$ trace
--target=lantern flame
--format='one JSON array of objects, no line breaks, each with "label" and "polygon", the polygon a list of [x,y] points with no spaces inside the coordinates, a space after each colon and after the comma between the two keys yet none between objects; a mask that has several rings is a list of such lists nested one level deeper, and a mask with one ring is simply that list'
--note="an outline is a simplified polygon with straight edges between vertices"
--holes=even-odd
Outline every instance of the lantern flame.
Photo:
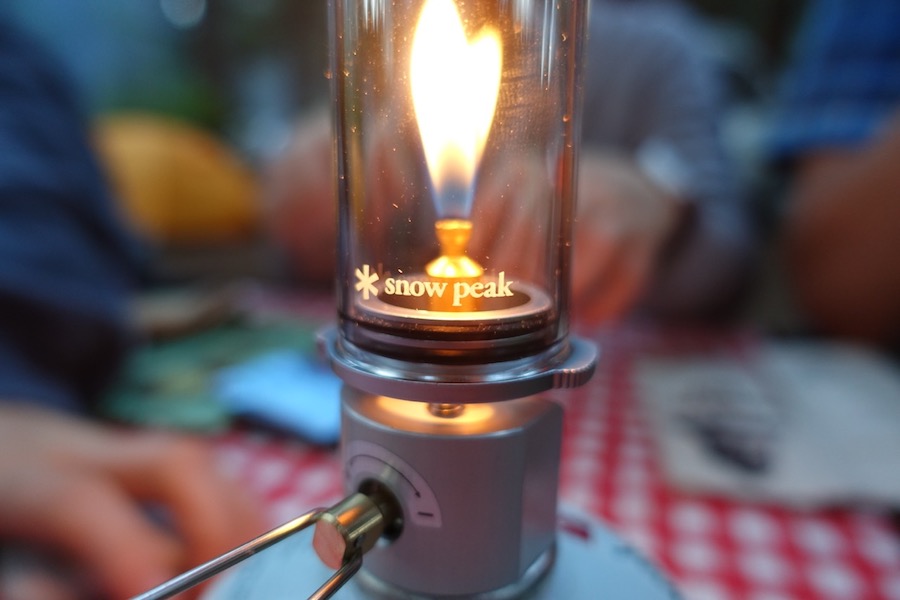
[{"label": "lantern flame", "polygon": [[491,127],[499,93],[502,63],[501,38],[495,29],[485,28],[470,41],[467,37],[458,11],[453,0],[427,0],[422,10],[414,37],[410,72],[413,104],[429,171],[435,190],[435,198],[439,217],[469,219],[476,174]]}]

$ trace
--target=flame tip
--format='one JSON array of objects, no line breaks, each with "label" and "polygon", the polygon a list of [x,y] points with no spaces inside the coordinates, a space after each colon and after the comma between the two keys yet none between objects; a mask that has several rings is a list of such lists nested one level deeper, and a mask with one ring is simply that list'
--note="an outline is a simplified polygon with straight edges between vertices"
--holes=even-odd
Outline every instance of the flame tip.
[{"label": "flame tip", "polygon": [[441,192],[449,180],[456,181],[461,174],[471,189],[492,124],[499,94],[502,66],[502,44],[497,29],[487,26],[471,39],[467,37],[462,19],[453,0],[427,0],[422,9],[414,35],[410,75],[413,103],[428,166],[435,187]]}]

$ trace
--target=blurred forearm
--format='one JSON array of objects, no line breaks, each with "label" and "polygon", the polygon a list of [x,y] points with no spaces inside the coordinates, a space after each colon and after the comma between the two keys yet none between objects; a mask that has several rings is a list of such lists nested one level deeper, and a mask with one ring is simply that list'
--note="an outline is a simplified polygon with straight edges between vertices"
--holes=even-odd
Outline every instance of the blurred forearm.
[{"label": "blurred forearm", "polygon": [[799,163],[783,234],[785,256],[797,300],[816,326],[828,333],[879,343],[890,341],[900,332],[900,263],[897,259],[900,248],[900,172],[897,168],[900,155],[900,122],[896,122],[868,147],[852,150],[824,150],[808,157]]}]

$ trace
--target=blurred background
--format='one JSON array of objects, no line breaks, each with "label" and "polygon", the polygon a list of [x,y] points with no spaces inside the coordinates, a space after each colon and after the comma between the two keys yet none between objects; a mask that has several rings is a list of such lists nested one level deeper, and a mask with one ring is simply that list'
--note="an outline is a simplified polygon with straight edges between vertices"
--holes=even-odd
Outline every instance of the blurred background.
[{"label": "blurred background", "polygon": [[198,279],[222,280],[245,276],[278,277],[279,269],[261,237],[260,170],[288,141],[294,119],[312,105],[324,103],[328,88],[325,72],[327,56],[326,2],[165,0],[128,3],[106,0],[72,3],[55,0],[11,0],[0,7],[55,55],[67,69],[93,123],[96,143],[127,218],[148,243],[154,257],[154,282],[166,284]]},{"label": "blurred background", "polygon": [[326,3],[267,0],[249,3],[232,0],[162,0],[138,3],[123,3],[112,0],[92,0],[74,5],[56,0],[9,0],[2,8],[47,44],[70,69],[91,113],[98,115],[112,111],[147,110],[177,117],[221,134],[247,155],[259,154],[278,144],[269,138],[284,128],[271,126],[278,119],[288,119],[291,113],[321,99],[326,91],[324,72],[327,58]]},{"label": "blurred background", "polygon": [[[0,0],[0,13],[37,37],[65,68],[81,98],[99,156],[124,216],[145,243],[151,269],[135,312],[143,343],[97,412],[114,420],[229,435],[217,439],[230,463],[284,520],[339,491],[337,459],[317,448],[334,448],[339,432],[338,380],[313,360],[317,326],[334,320],[332,263],[324,259],[313,274],[289,257],[292,250],[334,254],[334,232],[308,225],[327,221],[334,206],[323,201],[282,213],[272,207],[272,168],[287,155],[289,174],[298,180],[328,173],[327,130],[294,156],[301,121],[329,104],[327,0]],[[900,547],[897,534],[900,510],[900,374],[895,347],[870,352],[816,333],[792,299],[781,240],[789,187],[771,163],[771,144],[781,81],[809,0],[685,0],[700,22],[688,37],[709,56],[724,87],[724,110],[717,124],[760,243],[729,320],[683,327],[610,327],[588,332],[604,349],[598,376],[567,407],[571,428],[562,497],[599,516],[673,574],[691,600],[734,598],[900,598]],[[242,418],[313,443],[309,448],[290,441],[282,455],[271,449],[278,443],[233,425]],[[606,4],[668,4],[677,0],[605,0]],[[697,542],[704,531],[712,542]],[[330,197],[320,186],[316,198]]]}]

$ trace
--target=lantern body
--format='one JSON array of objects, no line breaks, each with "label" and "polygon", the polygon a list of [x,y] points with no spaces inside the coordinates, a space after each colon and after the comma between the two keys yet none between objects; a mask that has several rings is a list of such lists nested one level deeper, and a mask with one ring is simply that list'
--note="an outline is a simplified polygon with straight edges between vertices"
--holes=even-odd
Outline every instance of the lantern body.
[{"label": "lantern body", "polygon": [[579,386],[592,375],[597,355],[593,346],[568,336],[568,292],[580,91],[579,61],[584,37],[586,0],[331,0],[333,40],[331,75],[334,89],[339,212],[338,326],[321,337],[324,349],[345,384],[342,400],[342,445],[345,487],[349,493],[376,488],[390,492],[403,510],[402,529],[368,553],[358,580],[370,595],[389,598],[512,598],[528,592],[551,569],[556,553],[556,505],[562,425],[562,408],[540,394],[548,389]]}]

